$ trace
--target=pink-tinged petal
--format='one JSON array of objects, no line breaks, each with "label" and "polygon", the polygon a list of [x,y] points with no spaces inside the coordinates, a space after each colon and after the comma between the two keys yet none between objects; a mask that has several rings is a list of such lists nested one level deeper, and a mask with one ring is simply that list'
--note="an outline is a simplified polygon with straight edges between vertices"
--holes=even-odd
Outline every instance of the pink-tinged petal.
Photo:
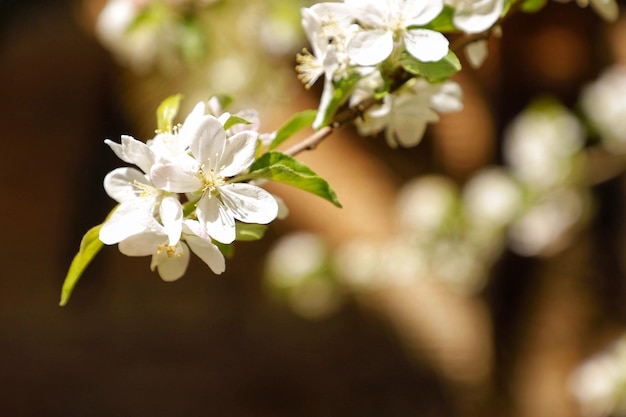
[{"label": "pink-tinged petal", "polygon": [[133,199],[138,198],[141,193],[141,189],[137,187],[136,183],[151,187],[150,182],[142,172],[132,167],[121,167],[113,170],[106,175],[103,182],[104,188],[107,194],[116,201],[120,203]]},{"label": "pink-tinged petal", "polygon": [[168,244],[172,246],[176,245],[180,239],[182,231],[183,212],[182,207],[178,199],[170,196],[162,200],[159,212],[164,231],[167,235],[168,239]]},{"label": "pink-tinged petal", "polygon": [[156,229],[160,227],[154,218],[152,212],[157,199],[151,198],[138,198],[123,203],[118,206],[104,223],[99,233],[99,239],[105,244],[110,245],[115,244],[133,235]]},{"label": "pink-tinged petal", "polygon": [[[231,177],[240,173],[249,167],[254,160],[257,143],[258,133],[253,131],[242,131],[229,138],[226,145],[224,153],[220,159],[220,167],[219,175],[226,177]],[[225,168],[221,169],[222,165]]]},{"label": "pink-tinged petal", "polygon": [[192,251],[203,261],[204,261],[215,274],[222,274],[225,270],[225,260],[224,256],[218,248],[209,240],[203,239],[199,237],[191,235],[187,235],[185,239]]},{"label": "pink-tinged petal", "polygon": [[183,276],[187,268],[190,257],[190,253],[188,247],[181,241],[177,246],[174,253],[168,255],[167,251],[164,250],[153,254],[151,265],[151,270],[157,269],[158,272],[163,281],[169,282],[177,280]]},{"label": "pink-tinged petal", "polygon": [[126,135],[121,135],[121,145],[107,139],[105,143],[111,147],[111,148],[118,157],[125,162],[133,164],[140,168],[143,172],[148,173],[155,160],[155,156],[149,147],[144,143]]},{"label": "pink-tinged petal", "polygon": [[198,191],[202,186],[202,182],[198,175],[198,171],[189,166],[184,166],[181,164],[169,163],[158,163],[154,165],[150,173],[150,177],[155,187],[166,191],[179,193],[192,192]]},{"label": "pink-tinged petal", "polygon": [[403,38],[406,49],[414,57],[423,62],[435,62],[441,60],[448,54],[449,42],[445,36],[438,32],[425,29],[415,29],[404,32]]},{"label": "pink-tinged petal", "polygon": [[357,33],[349,43],[348,48],[348,55],[351,61],[359,65],[368,66],[377,64],[389,57],[393,49],[393,33],[385,29],[376,29],[372,30],[367,30]]},{"label": "pink-tinged petal", "polygon": [[218,187],[224,204],[237,220],[248,223],[266,224],[274,220],[278,213],[278,204],[272,195],[262,188],[252,185],[244,183],[235,183]]},{"label": "pink-tinged petal", "polygon": [[136,257],[152,255],[158,251],[159,245],[165,244],[167,239],[165,235],[161,233],[145,232],[147,233],[136,234],[125,239],[118,244],[118,248],[123,255]]},{"label": "pink-tinged petal", "polygon": [[228,244],[233,242],[236,237],[235,221],[232,213],[229,212],[216,196],[204,196],[198,203],[196,211],[199,221],[203,224],[208,234],[214,239],[222,243]]},{"label": "pink-tinged petal", "polygon": [[206,115],[202,119],[192,134],[190,149],[194,157],[200,165],[204,167],[205,172],[211,169],[216,169],[219,161],[219,157],[223,154],[226,143],[226,136],[222,125],[214,116]]}]

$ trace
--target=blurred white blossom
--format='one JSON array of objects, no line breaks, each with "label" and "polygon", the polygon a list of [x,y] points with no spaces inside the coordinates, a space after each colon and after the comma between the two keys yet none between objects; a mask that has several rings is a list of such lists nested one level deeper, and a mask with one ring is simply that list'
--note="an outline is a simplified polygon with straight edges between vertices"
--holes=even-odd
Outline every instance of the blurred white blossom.
[{"label": "blurred white blossom", "polygon": [[578,401],[583,417],[603,417],[611,415],[617,417],[626,416],[626,338],[623,336],[607,348],[588,359],[571,374],[569,381],[569,388]]},{"label": "blurred white blossom", "polygon": [[510,166],[513,174],[522,182],[533,188],[547,189],[561,183],[574,173],[575,163],[574,157],[580,153],[584,143],[584,131],[580,122],[575,116],[560,106],[547,103],[540,103],[517,116],[505,131],[503,148],[505,160]]},{"label": "blurred white blossom", "polygon": [[612,153],[622,154],[626,153],[626,70],[623,66],[615,65],[605,70],[598,79],[584,88],[581,95],[581,105],[584,112],[601,137],[601,144]]}]

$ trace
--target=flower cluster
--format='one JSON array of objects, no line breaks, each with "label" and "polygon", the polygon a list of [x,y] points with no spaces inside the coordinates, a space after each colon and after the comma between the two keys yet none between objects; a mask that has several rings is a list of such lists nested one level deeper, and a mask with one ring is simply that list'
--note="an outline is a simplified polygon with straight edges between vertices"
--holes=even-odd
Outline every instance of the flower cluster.
[{"label": "flower cluster", "polygon": [[129,136],[122,136],[121,143],[105,141],[120,159],[137,167],[116,168],[104,178],[104,187],[108,195],[119,203],[117,207],[103,224],[98,237],[106,245],[117,244],[121,252],[129,256],[152,256],[151,269],[156,269],[163,280],[170,281],[180,278],[185,272],[190,256],[190,250],[198,256],[217,274],[225,270],[224,257],[218,246],[231,244],[237,237],[237,223],[266,224],[277,218],[278,203],[270,193],[255,185],[239,181],[237,175],[247,170],[254,161],[259,134],[243,123],[234,124],[245,120],[228,113],[220,115],[206,114],[207,103],[199,102],[181,125],[167,128],[145,144]]},{"label": "flower cluster", "polygon": [[[358,125],[361,134],[374,134],[386,129],[387,141],[392,146],[414,147],[420,140],[427,124],[438,120],[438,113],[461,110],[461,89],[448,78],[460,69],[460,64],[443,31],[473,34],[487,31],[496,24],[503,10],[504,0],[465,1],[461,0],[430,0],[418,2],[402,0],[346,0],[341,3],[324,2],[302,9],[302,23],[313,52],[305,50],[298,57],[297,69],[300,78],[308,88],[324,76],[324,87],[314,127],[318,128],[330,123],[337,109],[347,101],[352,108],[363,106],[364,118]],[[485,56],[484,44],[480,43],[477,48],[470,49]],[[436,96],[447,96],[447,100],[438,100]],[[372,101],[383,102],[373,107]],[[477,57],[475,63],[483,58]]]}]

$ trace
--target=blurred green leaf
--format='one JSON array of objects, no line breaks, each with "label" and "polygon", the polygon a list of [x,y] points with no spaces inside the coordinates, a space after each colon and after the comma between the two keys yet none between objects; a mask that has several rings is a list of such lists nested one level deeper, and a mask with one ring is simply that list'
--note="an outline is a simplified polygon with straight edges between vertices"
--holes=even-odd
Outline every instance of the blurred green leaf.
[{"label": "blurred green leaf", "polygon": [[247,223],[237,222],[236,225],[236,241],[253,241],[261,239],[264,235],[268,227],[267,225],[259,224],[251,224]]},{"label": "blurred green leaf", "polygon": [[541,10],[547,4],[547,0],[525,0],[521,2],[520,6],[520,10],[527,13],[535,13]]}]

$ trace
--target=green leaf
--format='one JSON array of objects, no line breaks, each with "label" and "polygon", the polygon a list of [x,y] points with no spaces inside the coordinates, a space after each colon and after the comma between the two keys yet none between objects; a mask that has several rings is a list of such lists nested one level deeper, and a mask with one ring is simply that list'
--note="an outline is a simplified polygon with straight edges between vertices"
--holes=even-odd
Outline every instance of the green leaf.
[{"label": "green leaf", "polygon": [[547,4],[547,0],[524,0],[520,5],[520,10],[527,13],[535,13],[541,10]]},{"label": "green leaf", "polygon": [[233,126],[239,124],[252,124],[251,122],[239,116],[231,114],[227,121],[225,122],[224,126],[224,130],[228,130],[229,129]]},{"label": "green leaf", "polygon": [[253,224],[237,222],[236,225],[236,241],[251,241],[260,240],[263,236],[268,227],[267,225],[259,224]]},{"label": "green leaf", "polygon": [[454,8],[449,6],[445,6],[441,13],[427,25],[418,27],[412,26],[408,29],[417,28],[423,28],[432,30],[443,33],[450,32],[454,32],[458,29],[453,25]]},{"label": "green leaf", "polygon": [[181,94],[177,94],[169,97],[164,100],[159,106],[156,113],[157,121],[158,131],[163,132],[167,132],[171,130],[173,125],[173,120],[176,116],[178,112],[180,103],[182,96]]},{"label": "green leaf", "polygon": [[84,236],[81,241],[79,252],[74,257],[63,284],[61,293],[60,306],[65,306],[68,302],[72,292],[76,284],[80,278],[83,272],[87,267],[103,246],[103,244],[99,239],[99,233],[102,226],[101,224],[90,229]]},{"label": "green leaf", "polygon": [[306,110],[296,114],[292,117],[282,126],[277,131],[275,137],[269,146],[269,150],[272,150],[301,130],[311,125],[315,119],[317,112],[316,110]]},{"label": "green leaf", "polygon": [[[334,88],[328,99],[325,99],[323,93],[322,101],[327,100],[327,101],[319,110],[322,114],[322,119],[314,126],[319,129],[329,124],[336,112],[345,102],[351,94],[354,87],[361,77],[361,75],[356,73],[352,73],[347,78],[343,78],[335,82],[325,81],[328,83],[325,87],[324,93],[329,94],[325,91],[329,88]],[[320,117],[319,113],[317,116]]]},{"label": "green leaf", "polygon": [[287,184],[321,197],[338,207],[342,207],[341,206],[334,191],[327,182],[304,164],[285,154],[275,151],[271,151],[263,155],[252,164],[248,178],[255,179],[263,178]]},{"label": "green leaf", "polygon": [[226,244],[216,241],[212,242],[215,244],[225,257],[231,259],[234,255],[234,244]]},{"label": "green leaf", "polygon": [[461,69],[461,65],[459,60],[451,49],[444,58],[436,62],[423,62],[418,60],[407,52],[404,52],[400,61],[403,68],[408,72],[415,75],[419,75],[423,77],[428,81],[433,83],[443,81],[447,79]]}]

